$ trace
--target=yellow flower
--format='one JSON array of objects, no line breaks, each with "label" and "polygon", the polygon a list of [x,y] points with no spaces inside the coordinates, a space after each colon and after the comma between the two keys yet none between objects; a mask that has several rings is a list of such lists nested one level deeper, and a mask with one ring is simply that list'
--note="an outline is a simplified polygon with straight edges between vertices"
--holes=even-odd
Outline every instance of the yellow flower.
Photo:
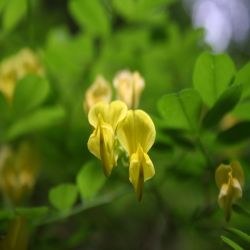
[{"label": "yellow flower", "polygon": [[143,190],[144,182],[153,177],[155,173],[154,167],[152,162],[147,153],[152,146],[155,140],[156,133],[154,124],[150,117],[144,111],[140,110],[129,110],[126,117],[120,124],[117,130],[117,134],[119,141],[124,148],[127,152],[130,158],[129,173],[129,179],[132,184],[137,195],[138,200],[141,200]]},{"label": "yellow flower", "polygon": [[125,118],[127,112],[127,108],[126,104],[120,101],[114,101],[109,104],[104,102],[100,102],[94,105],[90,110],[88,116],[89,123],[95,128],[88,141],[88,148],[90,152],[102,161],[103,167],[104,172],[106,176],[110,175],[113,167],[117,165],[117,157],[115,149],[116,143],[116,135],[115,137],[117,125]]},{"label": "yellow flower", "polygon": [[87,112],[97,103],[101,101],[108,103],[111,101],[112,93],[111,87],[110,86],[103,76],[99,75],[100,76],[97,76],[94,82],[87,90],[85,95],[84,106],[85,111]]},{"label": "yellow flower", "polygon": [[38,74],[39,75],[43,75],[44,73],[43,69],[37,57],[32,50],[28,49],[29,48],[25,48],[15,55],[8,58],[3,61],[0,66],[0,89],[9,101],[11,101],[13,96],[14,91],[16,84],[16,82],[22,78],[26,75],[30,73]]},{"label": "yellow flower", "polygon": [[5,198],[10,201],[14,204],[18,204],[24,200],[30,193],[34,187],[35,181],[40,163],[36,150],[34,150],[34,146],[28,143],[23,143],[15,149],[9,146],[5,146],[0,149],[0,188]]},{"label": "yellow flower", "polygon": [[127,104],[128,108],[135,108],[138,106],[141,93],[144,88],[145,82],[144,84],[144,80],[138,72],[133,73],[129,71],[125,70],[120,72],[114,77],[113,84],[116,90],[118,99],[125,102]]},{"label": "yellow flower", "polygon": [[229,220],[231,215],[232,205],[236,200],[242,197],[242,189],[244,182],[244,174],[241,166],[239,162],[235,161],[234,161],[229,165],[221,164],[217,169],[215,175],[216,184],[220,190],[219,196],[218,198],[218,202],[221,208],[223,208],[225,213],[225,217],[227,221]]}]

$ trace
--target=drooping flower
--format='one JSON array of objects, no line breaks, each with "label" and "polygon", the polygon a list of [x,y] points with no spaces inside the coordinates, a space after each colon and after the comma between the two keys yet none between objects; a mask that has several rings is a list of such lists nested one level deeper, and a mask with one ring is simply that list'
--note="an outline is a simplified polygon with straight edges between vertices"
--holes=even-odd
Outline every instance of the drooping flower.
[{"label": "drooping flower", "polygon": [[220,190],[220,192],[218,198],[218,202],[220,206],[224,211],[225,213],[225,217],[227,221],[229,220],[231,215],[232,205],[236,200],[242,197],[242,189],[244,182],[244,174],[241,166],[239,162],[235,161],[234,161],[229,165],[221,164],[217,169],[215,175],[216,184]]},{"label": "drooping flower", "polygon": [[88,114],[88,118],[89,122],[94,128],[94,130],[90,137],[88,141],[88,148],[90,152],[102,161],[103,169],[106,176],[110,175],[113,167],[117,165],[117,156],[115,148],[116,144],[116,130],[118,125],[125,117],[127,112],[127,108],[126,104],[120,101],[114,101],[109,104],[104,102],[99,102],[93,106],[90,110]]},{"label": "drooping flower", "polygon": [[116,90],[117,96],[118,99],[126,103],[129,109],[130,108],[134,108],[138,107],[139,102],[141,93],[144,88],[145,82],[144,84],[144,80],[141,75],[137,72],[133,72],[133,73],[127,70],[125,70],[120,72],[114,77],[113,84]]},{"label": "drooping flower", "polygon": [[95,80],[93,84],[88,88],[85,95],[84,104],[84,108],[87,113],[95,104],[101,101],[108,103],[111,101],[112,96],[112,92],[111,87],[102,75],[98,75]]},{"label": "drooping flower", "polygon": [[0,189],[4,197],[9,201],[14,204],[18,204],[24,200],[30,194],[33,189],[37,175],[40,164],[39,156],[33,144],[26,142],[22,142],[17,148],[13,148],[10,146],[3,146],[0,150]]},{"label": "drooping flower", "polygon": [[19,80],[28,74],[32,74],[31,73],[43,76],[44,72],[44,71],[36,54],[31,50],[27,48],[24,48],[19,52],[15,55],[8,58],[3,61],[0,66],[0,90],[6,97],[9,101],[11,101],[13,96],[14,91],[17,81]]},{"label": "drooping flower", "polygon": [[119,141],[124,148],[128,154],[130,159],[129,172],[129,179],[132,184],[137,195],[138,200],[141,200],[143,190],[144,182],[148,180],[154,176],[155,170],[152,162],[147,153],[150,149],[154,143],[156,134],[155,127],[153,122],[148,114],[141,110],[129,110],[126,117],[120,124],[117,130],[117,134]]}]

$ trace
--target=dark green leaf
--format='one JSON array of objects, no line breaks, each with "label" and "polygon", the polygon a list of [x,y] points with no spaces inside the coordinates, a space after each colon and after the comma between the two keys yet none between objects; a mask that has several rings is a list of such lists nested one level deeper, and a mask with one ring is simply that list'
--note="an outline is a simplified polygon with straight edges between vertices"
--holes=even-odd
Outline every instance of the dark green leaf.
[{"label": "dark green leaf", "polygon": [[20,208],[16,208],[15,211],[16,215],[19,215],[24,217],[32,221],[33,220],[41,218],[39,217],[44,217],[48,212],[48,207],[42,206],[44,207],[33,207],[29,208],[29,207]]},{"label": "dark green leaf", "polygon": [[161,98],[158,103],[158,109],[160,113],[164,119],[166,125],[171,128],[182,129],[193,131],[197,129],[200,112],[201,105],[201,101],[199,95],[196,90],[190,89],[186,89],[176,94],[172,94],[166,95]]},{"label": "dark green leaf", "polygon": [[49,91],[49,85],[46,79],[43,78],[36,75],[29,75],[17,82],[17,86],[16,86],[13,99],[13,109],[16,114],[21,115],[22,115],[36,108],[41,104],[42,104],[48,95]]},{"label": "dark green leaf", "polygon": [[236,243],[230,239],[224,236],[221,236],[222,241],[224,242],[233,249],[236,250],[245,250],[241,247]]},{"label": "dark green leaf", "polygon": [[4,122],[2,121],[5,120],[8,115],[9,111],[9,107],[7,101],[7,100],[1,91],[0,92],[0,122]]},{"label": "dark green leaf", "polygon": [[29,115],[25,116],[14,123],[7,131],[5,136],[7,140],[9,140],[17,138],[17,137],[28,133],[32,133],[57,125],[62,122],[65,116],[65,112],[63,108],[59,107],[52,107],[50,108],[44,108],[37,111],[36,112]]},{"label": "dark green leaf", "polygon": [[204,118],[202,123],[203,127],[207,128],[211,128],[217,125],[224,115],[230,111],[236,106],[240,99],[242,91],[242,86],[240,85],[233,85],[228,88],[220,97],[215,104],[208,112]]},{"label": "dark green leaf", "polygon": [[250,135],[250,121],[243,121],[245,122],[240,122],[235,125],[232,127],[226,130],[221,132],[218,136],[217,139],[219,142],[232,144],[241,142],[245,140],[249,139]]},{"label": "dark green leaf", "polygon": [[92,162],[88,162],[90,163],[85,164],[80,171],[77,176],[77,185],[81,195],[82,199],[93,199],[104,184],[106,179],[100,166],[99,165]]},{"label": "dark green leaf", "polygon": [[8,220],[13,219],[15,215],[13,211],[9,210],[0,210],[0,221],[4,220]]},{"label": "dark green leaf", "polygon": [[49,199],[52,205],[57,209],[63,211],[68,210],[73,206],[77,199],[78,191],[76,185],[72,184],[61,184],[51,189],[49,193]]},{"label": "dark green leaf", "polygon": [[249,218],[250,218],[250,211],[237,204],[234,204],[233,207],[233,211],[241,215],[243,215]]},{"label": "dark green leaf", "polygon": [[203,52],[205,53],[201,54],[196,63],[193,76],[193,83],[194,87],[200,94],[204,102],[210,107],[216,102],[222,93],[226,90],[234,76],[235,72],[235,66],[231,59],[228,55],[224,54],[220,55],[214,55],[207,52]]}]

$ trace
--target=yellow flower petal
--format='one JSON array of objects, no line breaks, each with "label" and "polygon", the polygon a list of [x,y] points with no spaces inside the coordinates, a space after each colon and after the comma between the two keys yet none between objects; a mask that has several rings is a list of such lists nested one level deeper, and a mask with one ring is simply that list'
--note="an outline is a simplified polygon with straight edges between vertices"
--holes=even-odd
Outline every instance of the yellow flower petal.
[{"label": "yellow flower petal", "polygon": [[154,124],[149,115],[147,115],[144,111],[140,110],[129,110],[126,117],[121,123],[118,127],[117,134],[118,138],[120,142],[127,152],[131,155],[137,151],[139,145],[141,145],[143,151],[147,153],[152,146],[155,140],[156,133]]},{"label": "yellow flower petal", "polygon": [[133,184],[138,200],[141,200],[142,196],[143,188],[145,180],[146,181],[153,177],[155,173],[154,167],[152,162],[147,154],[143,152],[141,146],[139,146],[136,153],[132,154],[130,159],[129,174],[129,178],[131,183]]},{"label": "yellow flower petal", "polygon": [[90,137],[88,141],[88,147],[89,151],[102,161],[104,174],[108,177],[111,173],[112,169],[116,164],[116,157],[114,151],[115,136],[112,128],[111,125],[107,124],[108,123],[101,122],[101,123],[93,132]]},{"label": "yellow flower petal", "polygon": [[232,173],[233,177],[235,177],[239,182],[242,187],[244,184],[244,173],[242,168],[239,162],[237,161],[233,161],[231,164],[232,169]]},{"label": "yellow flower petal", "polygon": [[100,118],[101,117],[104,122],[110,124],[113,128],[115,130],[119,122],[123,120],[125,117],[127,112],[127,108],[126,104],[120,101],[114,101],[109,104],[104,102],[99,102],[93,106],[90,110],[88,114],[88,119],[90,124],[96,128],[97,125]]},{"label": "yellow flower petal", "polygon": [[219,188],[221,188],[222,185],[228,182],[228,175],[230,171],[231,173],[232,169],[230,165],[222,164],[220,164],[218,168],[216,169],[215,176],[215,180],[218,187]]},{"label": "yellow flower petal", "polygon": [[228,178],[228,183],[226,183],[221,186],[220,193],[218,198],[218,202],[221,208],[223,208],[225,213],[225,217],[227,221],[229,220],[231,215],[232,205],[236,200],[242,197],[242,189],[240,184],[238,180],[234,178],[233,178],[231,173],[229,173]]}]

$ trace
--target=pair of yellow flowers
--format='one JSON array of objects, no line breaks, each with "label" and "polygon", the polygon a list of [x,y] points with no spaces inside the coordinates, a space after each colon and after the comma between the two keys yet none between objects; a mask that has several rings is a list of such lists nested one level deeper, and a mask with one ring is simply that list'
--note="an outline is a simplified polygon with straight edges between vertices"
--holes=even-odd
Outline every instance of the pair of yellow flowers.
[{"label": "pair of yellow flowers", "polygon": [[90,109],[88,116],[89,123],[95,128],[88,141],[88,145],[89,151],[102,161],[104,172],[106,176],[110,176],[113,167],[117,165],[118,154],[117,150],[119,142],[127,153],[130,161],[129,168],[129,179],[133,186],[139,201],[142,197],[144,182],[154,176],[155,172],[153,164],[147,153],[152,146],[155,140],[156,132],[154,124],[149,115],[143,111],[138,109],[136,110],[128,110],[127,106],[124,102],[116,100],[110,103],[103,102],[99,102]]}]

